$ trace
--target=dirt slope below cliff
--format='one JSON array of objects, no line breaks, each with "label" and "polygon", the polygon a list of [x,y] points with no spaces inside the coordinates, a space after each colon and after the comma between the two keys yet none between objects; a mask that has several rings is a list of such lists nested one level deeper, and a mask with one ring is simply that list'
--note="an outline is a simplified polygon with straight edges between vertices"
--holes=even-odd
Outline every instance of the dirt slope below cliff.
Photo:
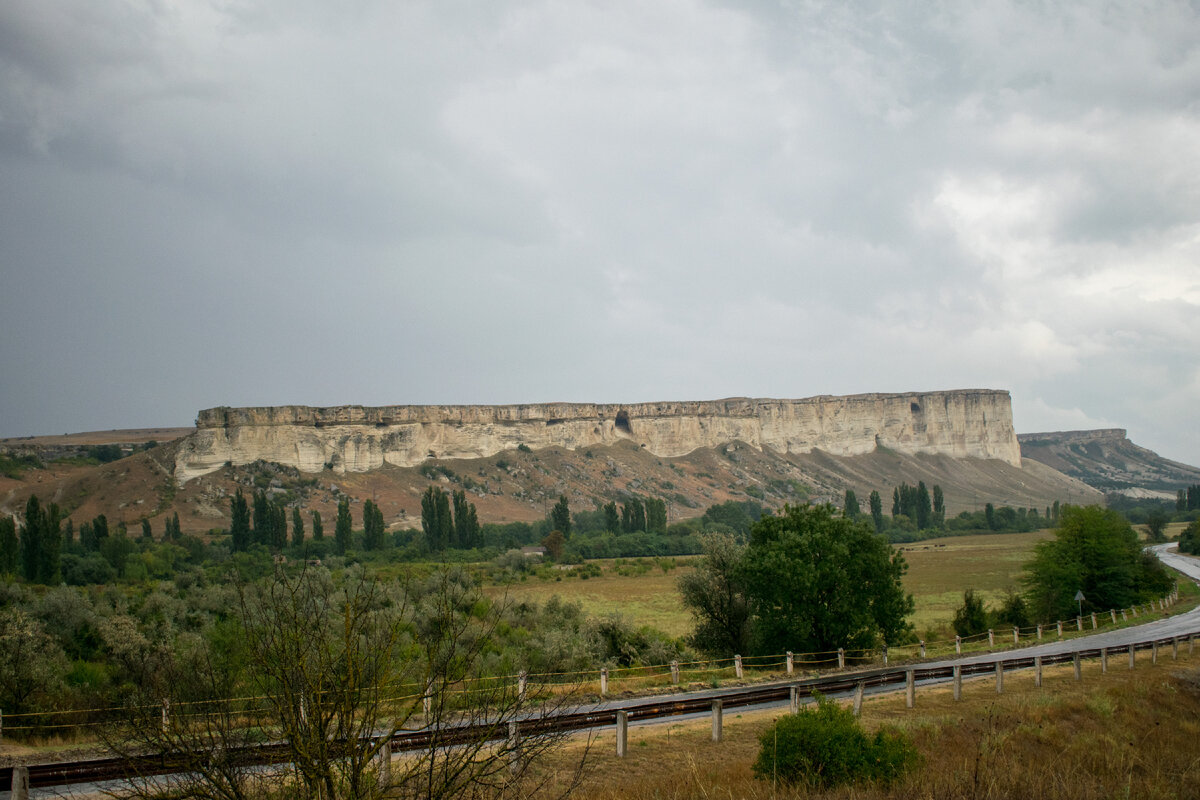
[{"label": "dirt slope below cliff", "polygon": [[892,488],[902,482],[942,486],[949,514],[982,508],[987,502],[1040,509],[1054,502],[1094,502],[1102,499],[1098,491],[1032,460],[1017,468],[1002,461],[927,455],[905,455],[883,449],[863,456],[839,457],[817,451],[802,455],[782,455],[737,442],[671,459],[656,456],[629,442],[574,451],[552,448],[527,452],[512,450],[487,458],[464,460],[432,460],[417,468],[386,467],[369,472],[339,475],[329,471],[305,475],[292,468],[264,463],[225,468],[178,486],[169,472],[178,443],[173,442],[99,467],[54,467],[27,471],[21,480],[0,479],[0,511],[19,513],[30,492],[58,503],[78,523],[104,512],[112,525],[122,520],[133,530],[147,517],[156,536],[161,535],[165,518],[178,511],[183,532],[201,534],[228,526],[229,498],[239,485],[249,492],[262,487],[308,509],[317,509],[330,526],[341,495],[353,498],[355,521],[361,516],[357,503],[370,498],[380,505],[390,528],[420,527],[420,496],[429,484],[467,492],[484,522],[529,521],[543,517],[561,494],[567,495],[574,510],[589,510],[601,503],[635,494],[665,498],[671,521],[698,516],[710,505],[728,500],[755,499],[771,507],[804,501],[841,503],[846,488],[854,489],[865,512],[870,491],[879,490],[889,510]]}]

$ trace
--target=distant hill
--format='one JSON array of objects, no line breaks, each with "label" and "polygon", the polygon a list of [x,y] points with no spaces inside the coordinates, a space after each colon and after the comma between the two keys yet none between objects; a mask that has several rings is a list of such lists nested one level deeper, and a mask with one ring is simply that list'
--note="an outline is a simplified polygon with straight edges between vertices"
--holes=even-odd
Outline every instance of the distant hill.
[{"label": "distant hill", "polygon": [[1154,452],[1130,442],[1125,429],[1104,429],[1100,430],[1018,434],[1022,458],[1037,461],[1103,492],[1117,492],[1136,497],[1154,497],[1173,498],[1178,489],[1200,483],[1200,468],[1165,459]]}]

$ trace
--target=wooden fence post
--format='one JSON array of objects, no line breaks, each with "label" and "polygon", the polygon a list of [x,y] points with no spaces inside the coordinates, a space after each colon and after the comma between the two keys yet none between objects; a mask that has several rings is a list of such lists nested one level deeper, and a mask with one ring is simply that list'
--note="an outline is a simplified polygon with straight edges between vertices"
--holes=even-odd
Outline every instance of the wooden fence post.
[{"label": "wooden fence post", "polygon": [[888,665],[888,647],[885,643],[882,647],[882,657],[883,665],[886,666]]},{"label": "wooden fence post", "polygon": [[962,643],[961,636],[955,635],[955,650],[956,654],[961,654],[962,650]]},{"label": "wooden fence post", "polygon": [[1102,675],[1107,673],[1107,660],[1108,648],[1104,647],[1100,649],[1100,657]]},{"label": "wooden fence post", "polygon": [[738,679],[742,679],[744,675],[742,657],[740,654],[734,656],[735,664],[735,674]]},{"label": "wooden fence post", "polygon": [[1132,613],[1135,618],[1138,616],[1138,610],[1136,605],[1135,605],[1131,607]]},{"label": "wooden fence post", "polygon": [[1082,618],[1081,616],[1077,616],[1077,631],[1083,631]]},{"label": "wooden fence post", "polygon": [[616,753],[617,757],[622,758],[627,755],[628,747],[628,712],[623,710],[616,711]]},{"label": "wooden fence post", "polygon": [[789,690],[789,699],[790,713],[797,713],[799,709],[799,692],[798,687],[792,686]]},{"label": "wooden fence post", "polygon": [[1122,609],[1121,612],[1122,621],[1127,621],[1128,619],[1127,613],[1125,609]]},{"label": "wooden fence post", "polygon": [[1128,645],[1128,655],[1129,669],[1133,670],[1135,666],[1135,646],[1133,642]]},{"label": "wooden fence post", "polygon": [[995,663],[995,688],[997,694],[1003,694],[1003,681],[1004,677],[1003,662],[998,659]]},{"label": "wooden fence post", "polygon": [[837,652],[838,660],[838,669],[845,669],[845,652],[844,648],[839,647]]},{"label": "wooden fence post", "polygon": [[712,738],[714,742],[720,742],[722,738],[723,708],[723,703],[720,699],[712,701]]},{"label": "wooden fence post", "polygon": [[425,690],[423,697],[423,709],[425,717],[428,718],[431,716],[432,708],[433,679],[427,679]]},{"label": "wooden fence post", "polygon": [[1014,644],[1019,644],[1019,629],[1016,625],[1013,628],[1013,640]]},{"label": "wooden fence post", "polygon": [[854,695],[853,706],[853,712],[856,718],[857,717],[861,716],[865,683],[861,681],[857,683]]},{"label": "wooden fence post", "polygon": [[1158,644],[1157,639],[1151,643],[1151,665],[1157,665]]},{"label": "wooden fence post", "polygon": [[1035,686],[1040,688],[1042,686],[1043,676],[1042,656],[1034,656],[1035,676]]},{"label": "wooden fence post", "polygon": [[915,703],[915,670],[911,668],[906,670],[906,706],[910,709],[914,707]]},{"label": "wooden fence post", "polygon": [[1172,656],[1173,660],[1178,659],[1179,645],[1179,639],[1176,635],[1176,637],[1172,637]]},{"label": "wooden fence post", "polygon": [[1081,660],[1079,652],[1074,652],[1073,657],[1074,675],[1076,681],[1082,681],[1081,666]]},{"label": "wooden fence post", "polygon": [[1043,637],[1043,626],[1039,623],[1037,626],[1036,632],[1037,640],[1041,641]]},{"label": "wooden fence post", "polygon": [[166,735],[169,731],[169,712],[170,704],[169,699],[163,698],[161,701],[161,719],[162,733]]},{"label": "wooden fence post", "polygon": [[924,640],[919,640],[919,650],[920,658],[924,659],[926,656],[926,644]]},{"label": "wooden fence post", "polygon": [[672,684],[678,685],[680,681],[680,669],[678,660],[673,660],[671,663],[670,668]]},{"label": "wooden fence post", "polygon": [[608,669],[604,666],[600,671],[600,693],[602,696],[606,696],[608,692]]},{"label": "wooden fence post", "polygon": [[786,670],[789,675],[793,674],[794,670],[794,655],[792,651],[788,651],[786,655]]},{"label": "wooden fence post", "polygon": [[953,667],[953,696],[954,700],[959,701],[962,699],[962,676],[961,665],[955,664]]},{"label": "wooden fence post", "polygon": [[1063,624],[1060,619],[1057,623],[1057,634],[1059,638],[1062,638],[1063,632]]},{"label": "wooden fence post", "polygon": [[1097,629],[1097,618],[1095,612],[1091,612],[1091,619],[1092,629],[1095,630]]},{"label": "wooden fence post", "polygon": [[528,675],[527,671],[523,670],[518,673],[518,697],[519,701],[524,702],[527,696],[528,680]]},{"label": "wooden fence post", "polygon": [[994,641],[994,633],[993,629],[988,628],[988,634],[989,648],[994,647],[995,642]]},{"label": "wooden fence post", "polygon": [[1115,609],[1111,610],[1110,611],[1110,612],[1112,624],[1116,624],[1117,622]]}]

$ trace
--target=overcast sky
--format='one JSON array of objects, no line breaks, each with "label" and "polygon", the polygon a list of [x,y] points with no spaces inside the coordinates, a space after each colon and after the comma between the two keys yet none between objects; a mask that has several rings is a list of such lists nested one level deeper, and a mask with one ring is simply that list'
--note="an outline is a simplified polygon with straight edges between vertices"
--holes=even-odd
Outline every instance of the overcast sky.
[{"label": "overcast sky", "polygon": [[1200,8],[1194,3],[593,2],[327,2],[323,0],[3,0],[0,12],[0,437],[192,423],[198,409],[219,405],[618,402],[977,388],[1010,389],[1018,432],[1125,426],[1136,443],[1200,465]]}]

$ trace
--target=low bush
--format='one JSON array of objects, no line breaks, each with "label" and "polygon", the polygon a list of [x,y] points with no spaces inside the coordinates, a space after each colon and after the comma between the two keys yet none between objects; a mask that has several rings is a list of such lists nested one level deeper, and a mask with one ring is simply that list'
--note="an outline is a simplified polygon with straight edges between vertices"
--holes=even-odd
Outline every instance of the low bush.
[{"label": "low bush", "polygon": [[844,784],[876,782],[886,784],[893,782],[918,762],[918,755],[911,742],[899,731],[878,731],[873,738],[865,733],[850,710],[819,696],[816,706],[781,718],[760,736],[761,749],[752,769],[756,778],[806,786],[813,789],[822,789]]}]

